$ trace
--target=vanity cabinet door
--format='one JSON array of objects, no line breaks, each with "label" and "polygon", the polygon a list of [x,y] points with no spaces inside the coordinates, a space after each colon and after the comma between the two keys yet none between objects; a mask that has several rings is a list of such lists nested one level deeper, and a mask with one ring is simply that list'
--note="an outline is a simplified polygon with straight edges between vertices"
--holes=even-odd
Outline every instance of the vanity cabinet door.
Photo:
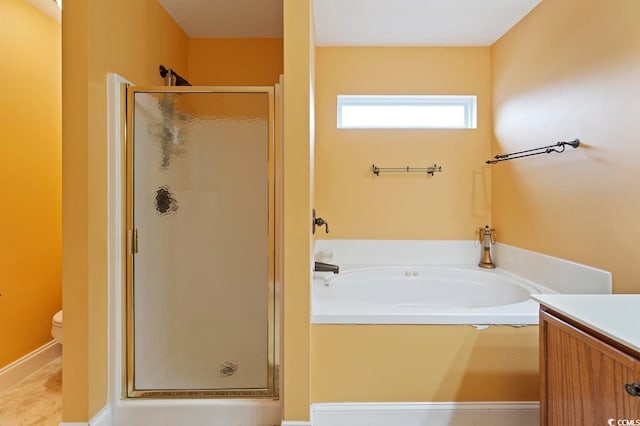
[{"label": "vanity cabinet door", "polygon": [[[541,426],[626,425],[640,425],[640,394],[633,396],[628,392],[635,393],[635,384],[640,384],[640,361],[560,319],[541,311],[540,315],[541,365]],[[632,420],[625,423],[618,420]]]}]

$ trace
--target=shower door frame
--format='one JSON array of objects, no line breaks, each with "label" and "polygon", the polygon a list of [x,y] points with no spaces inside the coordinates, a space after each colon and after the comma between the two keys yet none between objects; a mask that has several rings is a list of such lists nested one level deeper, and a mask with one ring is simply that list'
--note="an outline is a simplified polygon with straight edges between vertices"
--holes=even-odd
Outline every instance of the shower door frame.
[{"label": "shower door frame", "polygon": [[[152,398],[262,398],[279,399],[280,341],[280,301],[276,294],[276,157],[275,88],[271,86],[144,86],[124,85],[123,89],[126,93],[124,136],[124,200],[125,217],[123,233],[125,270],[123,279],[124,287],[123,334],[125,338],[123,344],[123,382],[122,397],[129,399]],[[268,101],[268,174],[267,178],[268,188],[268,320],[267,388],[175,389],[135,389],[135,375],[134,350],[135,352],[133,273],[134,256],[137,251],[137,239],[135,235],[134,212],[133,152],[134,146],[134,93],[176,93],[247,94],[266,94]]]}]

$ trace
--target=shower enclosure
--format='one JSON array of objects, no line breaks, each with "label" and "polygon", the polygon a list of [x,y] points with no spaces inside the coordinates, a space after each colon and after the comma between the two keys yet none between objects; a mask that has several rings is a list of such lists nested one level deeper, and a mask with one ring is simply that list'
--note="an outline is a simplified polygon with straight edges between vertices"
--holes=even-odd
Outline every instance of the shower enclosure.
[{"label": "shower enclosure", "polygon": [[125,397],[132,398],[278,397],[278,369],[279,339],[275,273],[275,223],[274,88],[268,87],[128,87],[127,94],[126,192],[126,381]]}]

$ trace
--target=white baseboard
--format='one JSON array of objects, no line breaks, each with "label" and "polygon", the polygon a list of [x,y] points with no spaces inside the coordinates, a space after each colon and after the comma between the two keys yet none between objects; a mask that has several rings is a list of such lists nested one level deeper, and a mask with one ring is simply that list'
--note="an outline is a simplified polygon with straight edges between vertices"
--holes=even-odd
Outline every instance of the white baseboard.
[{"label": "white baseboard", "polygon": [[106,406],[96,414],[88,423],[84,422],[63,422],[58,425],[60,426],[112,426],[111,417],[111,410],[109,406]]},{"label": "white baseboard", "polygon": [[313,425],[309,422],[303,421],[288,421],[284,420],[286,421],[282,421],[281,426],[311,426]]},{"label": "white baseboard", "polygon": [[53,340],[52,341],[35,350],[10,364],[0,369],[0,393],[7,389],[18,383],[50,362],[61,355],[62,352],[61,345]]},{"label": "white baseboard", "polygon": [[359,424],[371,426],[420,426],[424,425],[435,426],[460,426],[473,424],[475,426],[537,426],[539,422],[539,403],[481,402],[483,403],[340,403],[312,404],[312,426],[350,426]]}]

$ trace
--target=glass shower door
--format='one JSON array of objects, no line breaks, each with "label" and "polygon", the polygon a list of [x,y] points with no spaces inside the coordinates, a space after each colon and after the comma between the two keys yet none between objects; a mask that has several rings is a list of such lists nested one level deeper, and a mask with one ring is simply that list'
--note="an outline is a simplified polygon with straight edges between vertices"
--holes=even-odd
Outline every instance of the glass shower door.
[{"label": "glass shower door", "polygon": [[140,88],[128,88],[127,193],[127,397],[277,397],[277,384],[274,276],[274,239],[273,88]]}]

